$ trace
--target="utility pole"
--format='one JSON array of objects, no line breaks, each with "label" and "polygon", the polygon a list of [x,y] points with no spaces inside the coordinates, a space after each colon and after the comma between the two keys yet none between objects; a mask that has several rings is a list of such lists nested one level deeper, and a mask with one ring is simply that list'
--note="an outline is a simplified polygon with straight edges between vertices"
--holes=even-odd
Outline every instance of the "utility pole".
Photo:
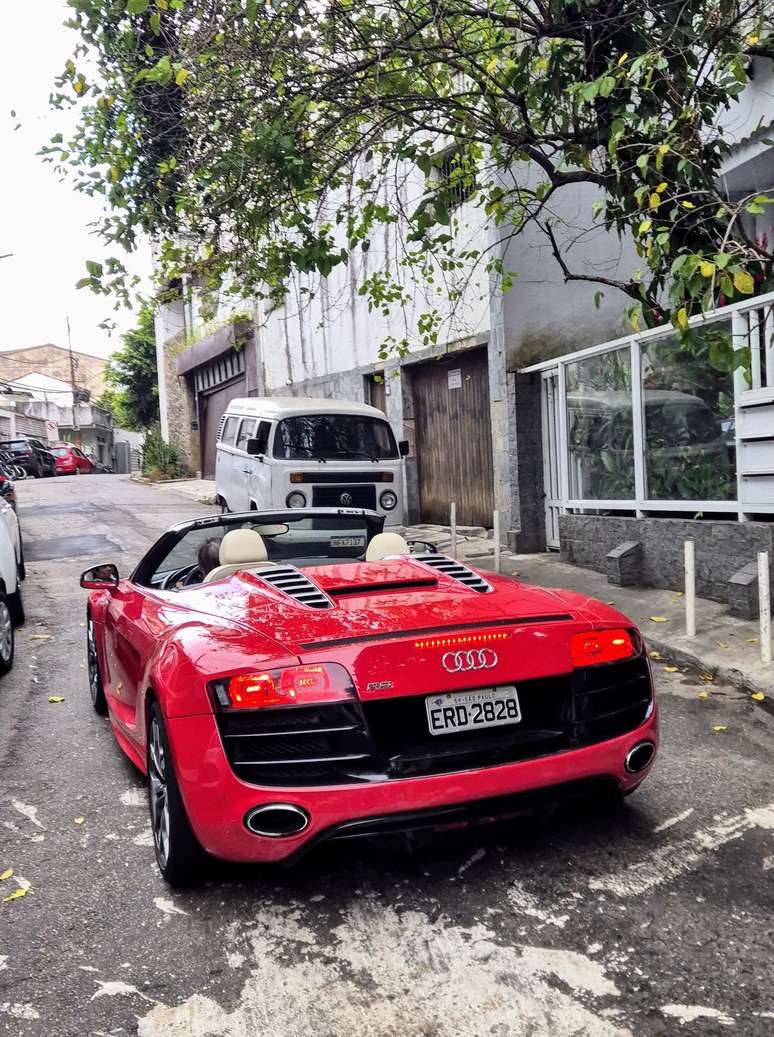
[{"label": "utility pole", "polygon": [[78,426],[77,411],[76,378],[76,366],[77,362],[73,354],[71,342],[71,333],[69,316],[66,316],[67,335],[70,371],[70,378],[72,390],[72,405],[73,427],[76,446],[80,447],[81,443],[80,431]]}]

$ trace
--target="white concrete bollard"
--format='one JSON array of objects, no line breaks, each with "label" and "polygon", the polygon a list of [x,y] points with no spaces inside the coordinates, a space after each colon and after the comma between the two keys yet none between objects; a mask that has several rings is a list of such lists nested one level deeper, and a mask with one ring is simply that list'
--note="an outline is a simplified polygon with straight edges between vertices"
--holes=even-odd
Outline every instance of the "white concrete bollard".
[{"label": "white concrete bollard", "polygon": [[684,545],[684,559],[685,577],[684,592],[685,598],[686,632],[687,637],[696,637],[695,594],[695,545],[693,540],[685,540]]},{"label": "white concrete bollard", "polygon": [[758,560],[759,617],[760,621],[760,651],[762,664],[770,664],[772,659],[771,646],[771,613],[769,567],[769,557],[768,552],[759,552],[757,556]]},{"label": "white concrete bollard", "polygon": [[500,573],[501,569],[501,555],[500,532],[500,515],[499,510],[495,509],[493,513],[493,529],[494,551],[494,568],[496,573]]},{"label": "white concrete bollard", "polygon": [[456,503],[452,502],[450,506],[450,533],[451,537],[450,550],[450,556],[456,559],[457,551],[457,533],[456,510]]}]

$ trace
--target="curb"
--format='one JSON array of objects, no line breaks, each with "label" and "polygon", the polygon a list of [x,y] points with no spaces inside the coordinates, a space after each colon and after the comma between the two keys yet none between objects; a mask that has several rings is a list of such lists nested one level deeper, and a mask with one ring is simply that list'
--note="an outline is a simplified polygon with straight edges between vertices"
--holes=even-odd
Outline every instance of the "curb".
[{"label": "curb", "polygon": [[650,651],[656,650],[662,658],[658,662],[669,662],[706,673],[712,673],[714,677],[735,687],[744,693],[763,692],[766,696],[763,702],[755,703],[774,716],[774,675],[760,680],[753,680],[750,675],[734,667],[715,662],[707,662],[706,658],[653,636],[646,636],[645,640]]}]

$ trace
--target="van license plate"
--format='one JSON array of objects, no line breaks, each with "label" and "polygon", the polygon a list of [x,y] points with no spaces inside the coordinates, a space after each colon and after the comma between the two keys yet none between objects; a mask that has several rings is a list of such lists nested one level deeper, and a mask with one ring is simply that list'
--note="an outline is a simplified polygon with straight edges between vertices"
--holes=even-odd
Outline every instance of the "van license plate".
[{"label": "van license plate", "polygon": [[516,687],[512,685],[427,696],[426,705],[429,731],[433,735],[441,735],[519,723],[522,719]]}]

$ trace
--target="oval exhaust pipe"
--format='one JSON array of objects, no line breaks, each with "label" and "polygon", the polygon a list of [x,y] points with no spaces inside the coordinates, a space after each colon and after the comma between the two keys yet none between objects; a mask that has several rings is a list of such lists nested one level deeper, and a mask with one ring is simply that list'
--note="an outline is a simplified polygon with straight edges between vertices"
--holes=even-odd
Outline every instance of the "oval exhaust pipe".
[{"label": "oval exhaust pipe", "polygon": [[245,825],[254,834],[273,838],[286,837],[298,834],[308,827],[310,818],[307,812],[294,804],[288,804],[276,803],[263,805],[252,810],[245,816]]},{"label": "oval exhaust pipe", "polygon": [[652,742],[644,741],[637,744],[630,749],[625,758],[625,769],[631,773],[636,773],[642,770],[649,765],[655,754],[655,746]]}]

